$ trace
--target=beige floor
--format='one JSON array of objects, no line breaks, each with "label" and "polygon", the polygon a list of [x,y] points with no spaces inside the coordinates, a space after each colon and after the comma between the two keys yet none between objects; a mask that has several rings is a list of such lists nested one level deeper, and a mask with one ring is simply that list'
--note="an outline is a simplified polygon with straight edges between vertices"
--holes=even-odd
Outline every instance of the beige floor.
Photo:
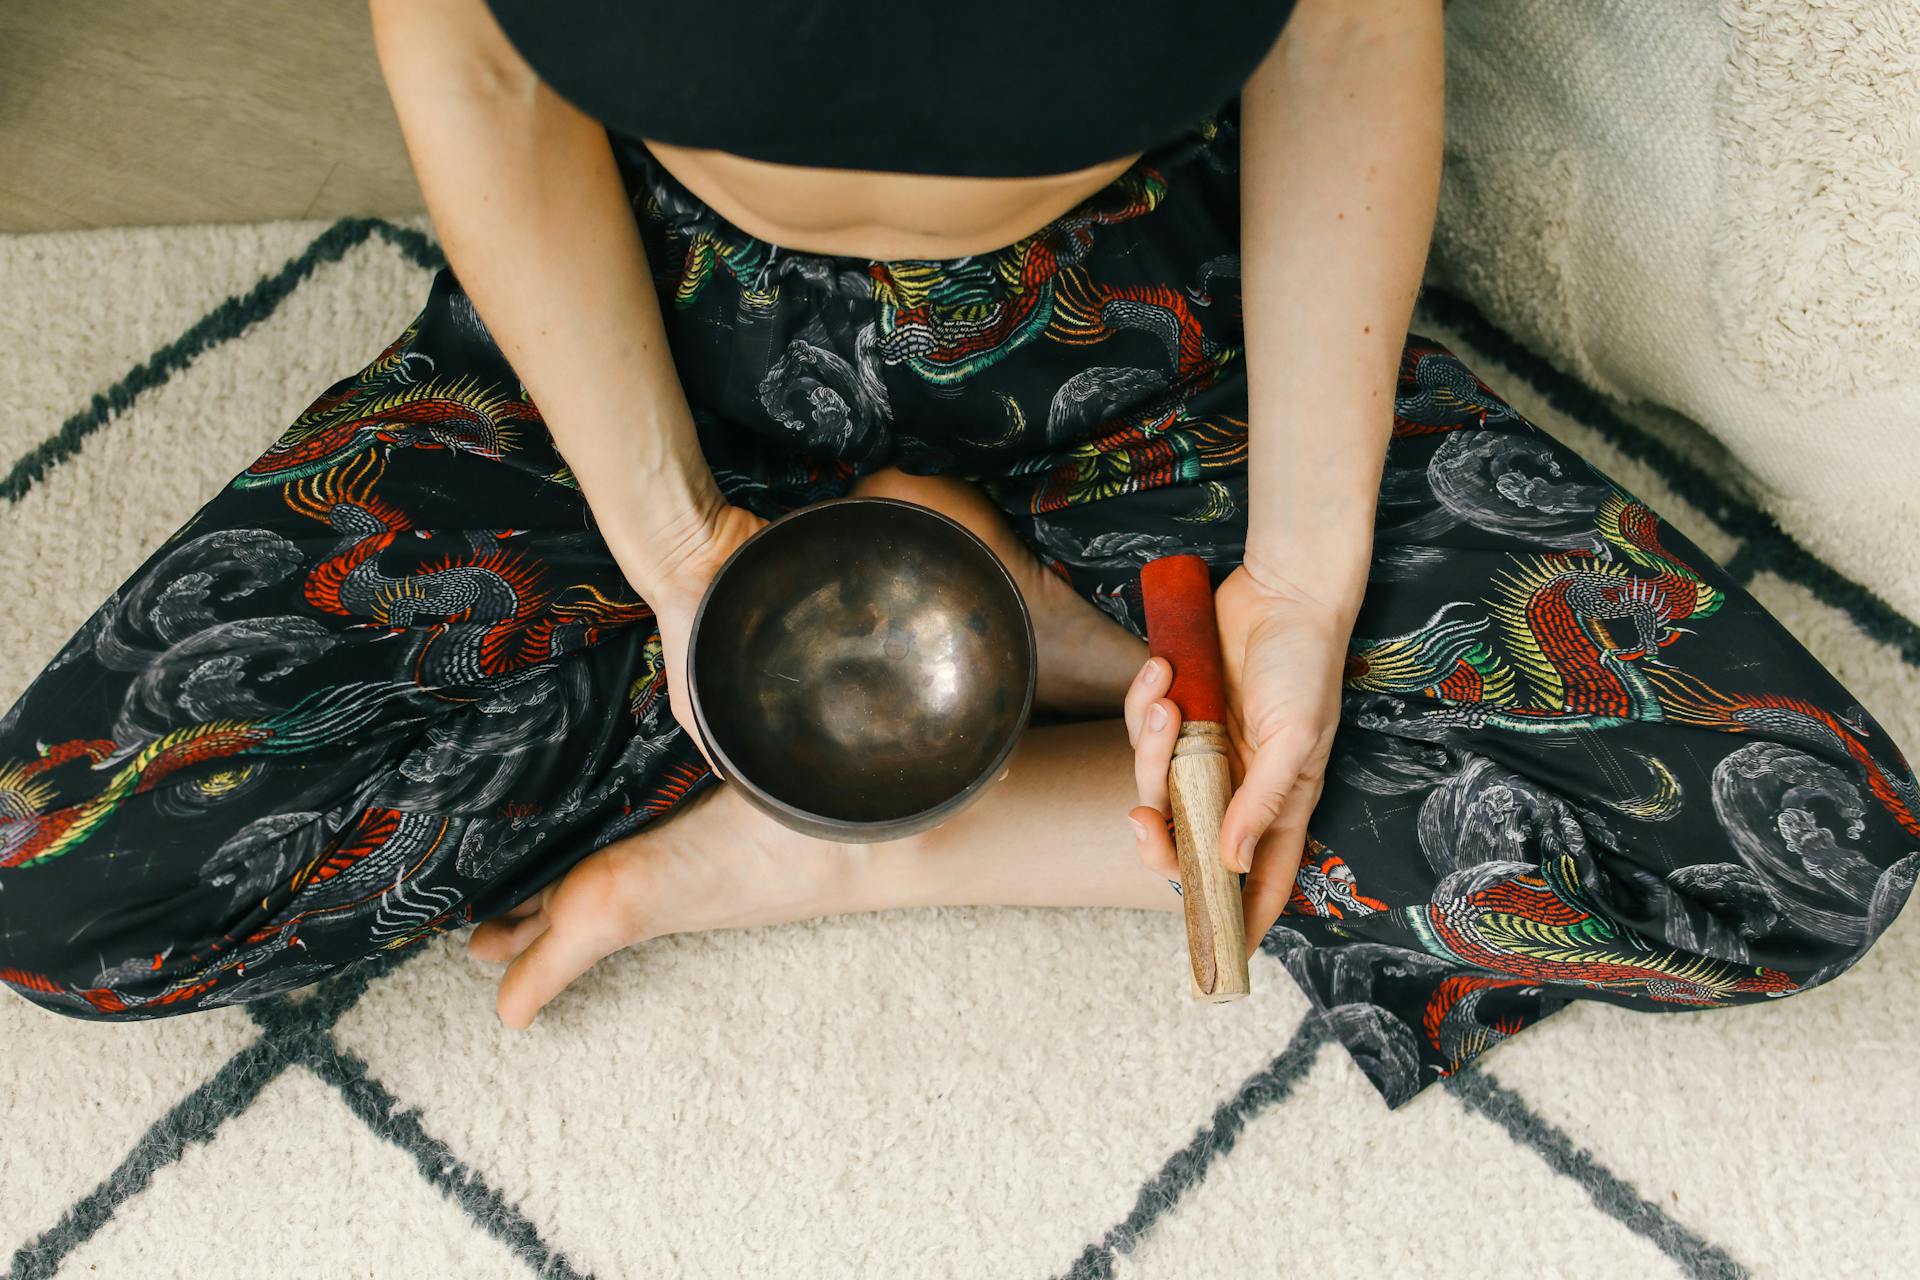
[{"label": "beige floor", "polygon": [[422,207],[373,52],[364,0],[5,0],[0,5],[0,232],[409,213]]}]

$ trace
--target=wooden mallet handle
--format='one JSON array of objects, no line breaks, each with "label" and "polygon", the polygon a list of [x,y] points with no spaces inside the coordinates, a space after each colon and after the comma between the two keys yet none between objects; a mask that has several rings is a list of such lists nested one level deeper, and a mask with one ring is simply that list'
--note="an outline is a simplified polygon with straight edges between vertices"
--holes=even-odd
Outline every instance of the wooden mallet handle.
[{"label": "wooden mallet handle", "polygon": [[1239,877],[1220,861],[1219,831],[1231,793],[1226,701],[1211,581],[1206,561],[1197,555],[1185,554],[1156,558],[1144,567],[1141,578],[1150,654],[1168,659],[1174,675],[1168,697],[1180,709],[1182,723],[1170,768],[1169,788],[1195,999],[1216,1002],[1238,999],[1250,991]]}]

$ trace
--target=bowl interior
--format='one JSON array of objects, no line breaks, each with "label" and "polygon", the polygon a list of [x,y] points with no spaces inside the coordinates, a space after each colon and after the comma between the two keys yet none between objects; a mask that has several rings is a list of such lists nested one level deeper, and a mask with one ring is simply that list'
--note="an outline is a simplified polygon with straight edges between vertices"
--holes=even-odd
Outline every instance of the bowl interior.
[{"label": "bowl interior", "polygon": [[693,635],[692,691],[711,747],[726,774],[803,814],[847,824],[897,822],[947,804],[999,767],[1025,726],[1032,701],[1034,657],[1031,627],[1017,588],[992,552],[963,527],[923,507],[892,499],[835,500],[801,509],[767,526],[739,549],[710,585]]}]

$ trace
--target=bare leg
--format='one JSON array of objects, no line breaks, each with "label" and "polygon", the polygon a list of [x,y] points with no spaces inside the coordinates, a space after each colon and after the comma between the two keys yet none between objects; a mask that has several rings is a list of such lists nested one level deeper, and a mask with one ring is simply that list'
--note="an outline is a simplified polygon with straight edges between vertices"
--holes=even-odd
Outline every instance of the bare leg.
[{"label": "bare leg", "polygon": [[950,821],[895,851],[879,847],[861,874],[863,898],[852,910],[919,905],[1103,906],[1175,911],[1181,902],[1163,874],[1148,869],[1140,859],[1125,815],[1137,802],[1125,725],[1118,720],[1054,726],[1030,731],[1015,754],[1009,775]]},{"label": "bare leg", "polygon": [[[1123,722],[1114,719],[1030,729],[1014,752],[1005,777],[987,788],[965,809],[932,831],[888,843],[850,844],[820,840],[789,830],[763,815],[729,786],[714,787],[650,828],[589,855],[604,897],[600,911],[617,902],[630,943],[669,933],[755,926],[831,915],[925,905],[1103,906],[1174,910],[1180,902],[1162,875],[1143,864],[1124,817],[1136,801],[1132,779],[1133,755]],[[469,947],[482,959],[507,960],[539,934],[541,895],[476,930]]]},{"label": "bare leg", "polygon": [[[595,851],[556,882],[506,914],[475,927],[468,949],[481,960],[510,963],[496,1005],[507,1025],[523,1026],[570,981],[610,952],[668,933],[757,926],[831,915],[925,905],[1107,906],[1173,911],[1181,904],[1164,871],[1145,864],[1126,820],[1135,803],[1134,756],[1123,719],[1113,718],[1031,729],[1017,746],[1005,775],[941,827],[901,841],[846,845],[800,835],[764,816],[729,786],[712,787],[651,828]],[[1144,645],[1049,575],[1005,527],[994,508],[963,482],[888,474],[885,491],[946,510],[986,539],[1020,580],[1035,617],[1043,683],[1062,706],[1096,707],[1117,718],[1128,686],[1146,658]]]},{"label": "bare leg", "polygon": [[[875,899],[862,910],[909,905],[1119,906],[1171,910],[1180,904],[1160,873],[1146,871],[1135,855],[1124,815],[1135,805],[1133,758],[1124,723],[1118,719],[1036,730],[1027,734],[1011,763],[1011,776],[949,822],[898,853],[877,855],[866,870],[864,891]],[[1147,658],[1146,645],[1071,590],[1014,537],[996,508],[973,485],[949,476],[917,476],[889,468],[862,478],[855,493],[897,497],[932,507],[965,525],[994,549],[1019,583],[1034,618],[1040,661],[1038,700],[1044,705],[1091,715],[1117,715],[1128,685]]]},{"label": "bare leg", "polygon": [[1008,775],[983,791],[970,806],[931,832],[893,842],[850,846],[813,839],[780,826],[754,809],[730,786],[712,787],[649,829],[595,851],[554,884],[501,917],[479,924],[469,938],[470,953],[485,962],[510,962],[495,999],[498,1016],[510,1027],[526,1027],[546,1003],[607,954],[668,933],[749,927],[834,915],[924,905],[1096,906],[1175,910],[1181,902],[1162,871],[1149,870],[1124,819],[1135,798],[1131,777],[1133,756],[1122,720],[1031,729],[1016,749]]},{"label": "bare leg", "polygon": [[1079,717],[1119,716],[1125,688],[1148,658],[1146,645],[1078,594],[1068,583],[1050,571],[1011,531],[997,507],[972,484],[951,476],[917,476],[889,468],[864,476],[851,490],[856,495],[900,498],[934,508],[967,527],[994,550],[1019,585],[1033,620],[1039,657],[1036,699],[1041,706]]}]

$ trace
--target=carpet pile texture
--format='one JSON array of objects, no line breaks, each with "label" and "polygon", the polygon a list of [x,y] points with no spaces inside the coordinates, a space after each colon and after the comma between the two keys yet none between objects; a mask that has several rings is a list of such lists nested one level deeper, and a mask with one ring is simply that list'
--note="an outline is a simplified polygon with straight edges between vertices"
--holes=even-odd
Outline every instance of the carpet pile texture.
[{"label": "carpet pile texture", "polygon": [[1493,323],[1592,387],[1624,400],[1664,406],[1710,428],[1794,538],[1842,573],[1868,580],[1909,617],[1920,617],[1920,569],[1905,540],[1881,536],[1887,527],[1920,528],[1920,238],[1920,6],[1899,0],[1451,0],[1447,7],[1447,153],[1429,277],[1474,300]]}]

